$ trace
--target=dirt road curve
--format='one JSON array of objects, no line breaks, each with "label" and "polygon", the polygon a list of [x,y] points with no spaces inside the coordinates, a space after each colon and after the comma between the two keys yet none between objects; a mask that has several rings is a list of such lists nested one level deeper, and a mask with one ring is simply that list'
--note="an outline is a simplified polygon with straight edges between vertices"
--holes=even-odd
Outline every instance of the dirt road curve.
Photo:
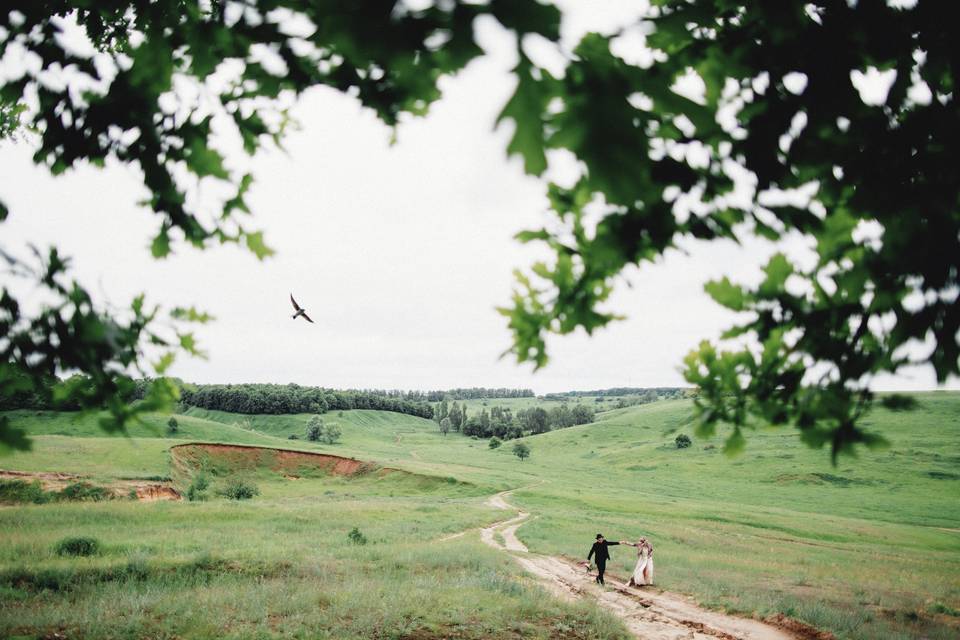
[{"label": "dirt road curve", "polygon": [[[481,541],[499,550],[511,553],[512,557],[551,592],[564,599],[575,600],[586,597],[595,599],[597,603],[620,618],[635,637],[645,640],[793,640],[810,636],[791,633],[774,625],[756,620],[740,618],[704,609],[684,597],[648,587],[643,589],[630,588],[609,579],[606,589],[595,584],[593,576],[580,567],[561,558],[531,554],[526,547],[516,536],[517,529],[531,517],[529,513],[518,511],[516,516],[481,529]],[[503,492],[491,497],[486,504],[499,509],[517,511],[506,499],[510,492]]]}]

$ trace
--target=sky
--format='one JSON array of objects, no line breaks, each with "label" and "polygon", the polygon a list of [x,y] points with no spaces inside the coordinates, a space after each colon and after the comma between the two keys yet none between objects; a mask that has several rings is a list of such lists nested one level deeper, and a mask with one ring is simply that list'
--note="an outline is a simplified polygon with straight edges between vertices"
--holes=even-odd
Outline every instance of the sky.
[{"label": "sky", "polygon": [[[679,369],[683,356],[703,339],[714,339],[736,319],[702,292],[705,281],[723,276],[755,282],[766,259],[776,248],[767,243],[688,243],[654,263],[626,270],[607,308],[628,316],[589,337],[582,333],[548,339],[550,363],[538,372],[501,355],[511,342],[505,319],[495,308],[509,303],[514,268],[530,266],[540,253],[511,239],[518,230],[540,227],[548,219],[544,182],[524,175],[520,160],[505,155],[511,124],[495,128],[496,116],[512,92],[510,35],[489,21],[478,25],[480,41],[489,54],[442,84],[443,96],[424,118],[402,123],[391,146],[392,132],[353,99],[326,89],[310,90],[292,111],[300,127],[286,138],[285,149],[262,152],[251,165],[256,180],[248,201],[254,214],[252,226],[264,229],[275,256],[263,262],[233,246],[217,247],[201,252],[180,245],[167,260],[152,260],[148,246],[159,224],[156,216],[136,204],[146,193],[136,169],[109,163],[105,170],[81,167],[55,178],[32,163],[30,142],[0,144],[0,194],[12,212],[3,226],[3,247],[20,252],[26,244],[55,245],[72,258],[75,277],[106,303],[124,307],[138,292],[167,307],[196,305],[217,318],[196,333],[207,360],[181,357],[168,373],[196,383],[290,382],[336,388],[434,389],[472,386],[532,388],[539,393],[620,386],[684,386]],[[562,2],[564,42],[571,44],[588,31],[610,32],[636,19],[646,2],[576,2]],[[876,382],[879,389],[934,389],[933,372],[920,369]],[[291,320],[291,292],[315,321]],[[27,306],[41,303],[38,291],[16,289]],[[554,157],[551,171],[560,179],[572,169]],[[626,41],[625,55],[643,53]]]}]

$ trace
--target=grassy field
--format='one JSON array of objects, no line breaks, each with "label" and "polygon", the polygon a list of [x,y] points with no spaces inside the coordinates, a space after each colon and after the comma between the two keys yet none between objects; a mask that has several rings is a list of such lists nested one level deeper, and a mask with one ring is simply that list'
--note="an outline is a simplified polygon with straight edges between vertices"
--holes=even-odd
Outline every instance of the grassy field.
[{"label": "grassy field", "polygon": [[[92,416],[32,412],[11,414],[13,421],[36,435],[34,452],[0,458],[0,468],[28,471],[68,471],[98,478],[169,476],[171,445],[194,441],[265,445],[351,456],[435,479],[408,483],[401,478],[321,477],[292,480],[266,470],[252,474],[262,494],[250,502],[140,503],[123,501],[0,508],[0,635],[38,636],[60,628],[70,637],[381,637],[385,638],[624,637],[620,624],[589,605],[571,606],[547,598],[510,564],[470,536],[439,543],[443,536],[503,517],[483,505],[483,495],[515,487],[514,502],[535,515],[518,533],[532,551],[582,558],[597,531],[613,539],[649,537],[655,545],[659,586],[692,595],[707,606],[761,616],[781,612],[846,638],[956,638],[960,626],[960,393],[918,395],[920,409],[906,413],[875,412],[867,422],[891,441],[891,448],[830,464],[827,452],[807,449],[790,429],[759,429],[749,436],[747,453],[732,460],[721,453],[722,440],[702,442],[693,435],[689,401],[665,401],[599,414],[596,423],[526,438],[533,455],[524,462],[510,454],[511,443],[491,451],[485,441],[439,433],[434,422],[376,411],[349,411],[324,415],[344,431],[340,444],[326,446],[287,438],[303,434],[308,416],[245,416],[193,409],[177,418],[181,428],[175,437],[165,434],[166,416],[156,416],[127,436],[104,437]],[[63,558],[51,552],[56,541],[70,535],[91,535],[102,541],[102,552],[91,558]],[[614,550],[612,572],[624,575],[632,565],[632,549]],[[347,533],[355,526],[370,540],[366,545],[349,544]],[[680,432],[695,437],[691,448],[677,449],[672,440]]]}]

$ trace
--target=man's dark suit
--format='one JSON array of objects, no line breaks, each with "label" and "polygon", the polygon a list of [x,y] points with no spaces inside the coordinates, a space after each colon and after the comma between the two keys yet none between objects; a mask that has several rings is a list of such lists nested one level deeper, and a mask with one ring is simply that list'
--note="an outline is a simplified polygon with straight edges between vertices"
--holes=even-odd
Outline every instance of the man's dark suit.
[{"label": "man's dark suit", "polygon": [[612,542],[604,540],[594,543],[588,555],[588,562],[594,555],[598,571],[596,581],[600,584],[604,584],[604,574],[606,561],[611,557],[607,547],[610,546],[619,545],[619,542]]}]

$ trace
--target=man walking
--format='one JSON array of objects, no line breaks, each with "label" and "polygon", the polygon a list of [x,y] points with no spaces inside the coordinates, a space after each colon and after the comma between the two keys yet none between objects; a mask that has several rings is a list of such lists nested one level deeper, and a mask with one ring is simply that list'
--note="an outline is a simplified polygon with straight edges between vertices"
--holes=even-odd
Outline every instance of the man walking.
[{"label": "man walking", "polygon": [[604,575],[606,562],[610,557],[607,547],[621,544],[617,542],[606,541],[602,534],[596,534],[596,541],[593,545],[588,555],[588,563],[593,555],[595,557],[598,573],[596,579],[597,584],[604,585]]}]

